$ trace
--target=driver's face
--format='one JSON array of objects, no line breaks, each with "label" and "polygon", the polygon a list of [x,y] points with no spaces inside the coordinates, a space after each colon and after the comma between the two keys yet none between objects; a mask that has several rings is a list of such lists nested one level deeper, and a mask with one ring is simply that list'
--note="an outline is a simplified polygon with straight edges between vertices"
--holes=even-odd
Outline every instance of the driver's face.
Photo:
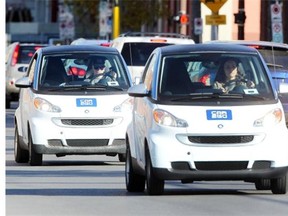
[{"label": "driver's face", "polygon": [[235,78],[238,72],[237,69],[237,65],[235,61],[229,60],[231,61],[227,61],[224,65],[224,68],[225,74],[227,78]]},{"label": "driver's face", "polygon": [[105,69],[105,66],[103,65],[93,65],[94,73],[99,74],[99,73],[103,73]]}]

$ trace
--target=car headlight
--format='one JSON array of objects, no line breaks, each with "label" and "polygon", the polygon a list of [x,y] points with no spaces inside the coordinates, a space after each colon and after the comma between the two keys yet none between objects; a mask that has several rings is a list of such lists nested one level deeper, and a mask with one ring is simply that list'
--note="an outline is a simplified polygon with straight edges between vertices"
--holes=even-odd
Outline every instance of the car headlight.
[{"label": "car headlight", "polygon": [[59,107],[55,105],[54,105],[46,100],[42,98],[37,97],[37,98],[34,99],[34,107],[39,110],[41,111],[48,112],[61,112],[61,111],[60,107]]},{"label": "car headlight", "polygon": [[176,117],[170,113],[164,110],[159,109],[155,109],[153,112],[153,117],[156,123],[160,124],[161,125],[175,127],[188,127],[188,123],[184,120]]},{"label": "car headlight", "polygon": [[254,126],[256,127],[269,126],[278,124],[282,120],[283,114],[281,109],[277,108],[277,109],[272,110],[265,115],[261,118],[258,119],[254,121]]},{"label": "car headlight", "polygon": [[114,112],[119,112],[132,111],[133,103],[133,99],[134,101],[133,97],[130,97],[127,99],[119,105],[115,106],[113,109]]}]

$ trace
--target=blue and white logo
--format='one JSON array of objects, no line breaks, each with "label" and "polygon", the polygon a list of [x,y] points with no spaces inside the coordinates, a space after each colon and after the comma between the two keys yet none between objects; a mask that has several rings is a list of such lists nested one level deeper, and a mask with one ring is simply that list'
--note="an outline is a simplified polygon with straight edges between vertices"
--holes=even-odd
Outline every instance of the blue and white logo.
[{"label": "blue and white logo", "polygon": [[232,111],[230,110],[206,110],[207,121],[208,120],[232,120]]},{"label": "blue and white logo", "polygon": [[77,107],[96,107],[97,105],[96,99],[94,98],[78,98],[77,97],[76,102]]}]

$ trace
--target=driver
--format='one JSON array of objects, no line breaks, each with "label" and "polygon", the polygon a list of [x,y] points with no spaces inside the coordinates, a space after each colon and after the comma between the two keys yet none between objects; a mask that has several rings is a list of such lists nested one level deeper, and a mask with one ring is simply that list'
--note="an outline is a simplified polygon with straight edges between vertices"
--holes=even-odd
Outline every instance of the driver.
[{"label": "driver", "polygon": [[248,80],[249,81],[244,81],[238,69],[238,63],[239,63],[236,59],[232,58],[228,58],[220,67],[213,85],[213,88],[222,90],[224,93],[228,93],[230,91],[234,89],[235,91],[235,87],[237,87],[241,86],[245,88],[251,88],[255,87],[255,85],[252,81]]},{"label": "driver", "polygon": [[116,80],[116,78],[117,74],[113,71],[105,66],[105,58],[101,57],[97,57],[97,59],[94,59],[92,63],[91,68],[87,73],[87,75],[85,81],[89,81],[91,84],[100,83],[105,84],[108,82]]}]

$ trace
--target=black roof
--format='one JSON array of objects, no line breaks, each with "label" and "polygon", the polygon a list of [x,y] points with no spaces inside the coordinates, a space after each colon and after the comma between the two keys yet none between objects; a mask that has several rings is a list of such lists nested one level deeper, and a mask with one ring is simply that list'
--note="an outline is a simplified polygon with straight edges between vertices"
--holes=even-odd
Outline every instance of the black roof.
[{"label": "black roof", "polygon": [[197,52],[242,52],[257,53],[257,50],[253,48],[245,46],[233,44],[227,44],[191,44],[177,45],[173,45],[162,47],[156,49],[160,49],[162,54],[182,53]]},{"label": "black roof", "polygon": [[228,44],[226,43],[233,44],[239,44],[249,46],[254,46],[268,47],[283,48],[288,49],[288,44],[275,42],[270,41],[266,41],[248,40],[215,40],[211,41],[204,42],[206,43],[215,43]]},{"label": "black roof", "polygon": [[90,52],[109,53],[113,53],[115,54],[119,53],[116,48],[99,46],[97,45],[61,45],[59,46],[51,46],[43,48],[41,48],[42,55],[43,54],[51,54],[64,53],[69,52],[67,53],[84,52]]}]

